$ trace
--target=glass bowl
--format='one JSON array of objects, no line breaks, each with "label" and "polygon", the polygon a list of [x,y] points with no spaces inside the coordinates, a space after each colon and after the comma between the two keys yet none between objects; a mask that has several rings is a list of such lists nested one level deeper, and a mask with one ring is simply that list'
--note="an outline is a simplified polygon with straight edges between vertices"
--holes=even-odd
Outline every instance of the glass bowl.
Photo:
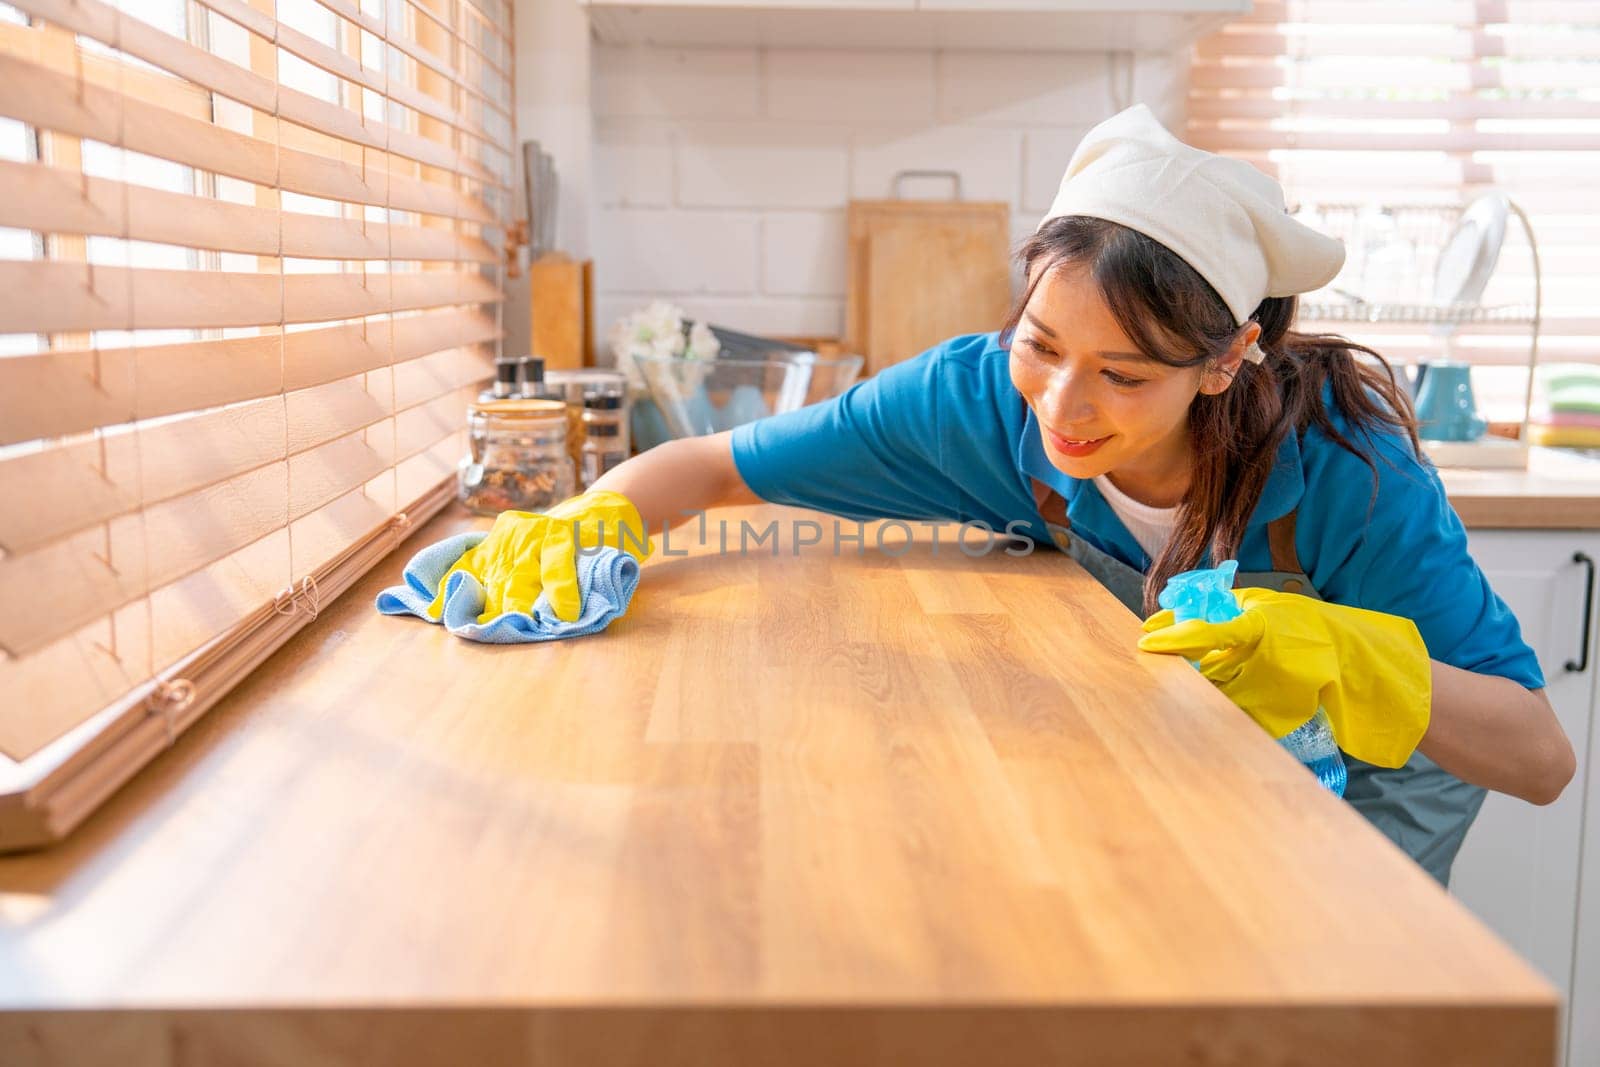
[{"label": "glass bowl", "polygon": [[705,360],[660,356],[634,356],[666,436],[673,438],[697,436],[723,431],[771,415],[790,411],[837,396],[858,379],[864,360],[860,355],[821,357],[809,352],[775,351],[762,358],[720,358]]}]

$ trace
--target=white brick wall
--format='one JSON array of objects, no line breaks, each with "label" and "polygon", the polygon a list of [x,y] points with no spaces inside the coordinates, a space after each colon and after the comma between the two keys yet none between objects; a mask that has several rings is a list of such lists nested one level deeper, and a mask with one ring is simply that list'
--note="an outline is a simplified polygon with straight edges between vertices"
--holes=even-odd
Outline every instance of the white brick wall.
[{"label": "white brick wall", "polygon": [[602,207],[668,207],[674,203],[674,174],[672,141],[669,132],[659,124],[637,119],[597,117],[594,123],[592,164],[594,195]]},{"label": "white brick wall", "polygon": [[[852,195],[860,200],[892,197],[894,176],[900,170],[954,170],[961,176],[961,199],[1016,202],[1020,186],[1022,131],[958,125],[932,125],[919,128],[899,128],[891,130],[863,130],[852,139]],[[901,195],[946,198],[952,196],[951,183],[917,179],[907,181]]]},{"label": "white brick wall", "polygon": [[595,44],[591,52],[592,72],[591,104],[597,116],[650,116],[670,119],[755,117],[761,113],[760,55],[754,50],[730,49],[694,49],[618,48]]},{"label": "white brick wall", "polygon": [[740,214],[706,211],[620,209],[607,213],[607,224],[596,237],[596,285],[601,293],[615,292],[648,295],[698,294],[745,295],[753,294],[759,278],[759,220],[754,213]]},{"label": "white brick wall", "polygon": [[846,285],[846,216],[842,210],[821,212],[765,212],[762,222],[762,274],[760,292],[774,296],[810,296],[843,297]]},{"label": "white brick wall", "polygon": [[765,121],[757,122],[690,122],[678,124],[675,134],[675,165],[678,204],[688,207],[734,207],[751,209],[836,207],[844,201],[849,181],[849,128],[841,126]]},{"label": "white brick wall", "polygon": [[765,116],[781,120],[836,122],[845,117],[851,122],[879,120],[929,122],[934,118],[935,92],[935,56],[929,52],[817,51],[795,49],[764,52]]},{"label": "white brick wall", "polygon": [[1091,124],[1115,112],[1113,78],[1122,59],[1096,53],[1046,53],[972,52],[941,54],[939,68],[939,121],[1030,130],[1043,127]]},{"label": "white brick wall", "polygon": [[[1036,231],[1041,216],[1041,212],[1013,210],[1010,221],[1011,225],[1010,231],[1011,247],[1014,251]],[[1021,266],[1013,259],[1011,266],[1011,274],[1012,292],[1014,296],[1021,293],[1024,285],[1024,278]]]},{"label": "white brick wall", "polygon": [[[838,336],[843,330],[847,202],[889,196],[894,173],[907,169],[953,169],[960,173],[964,198],[1006,201],[1012,208],[1012,240],[1026,238],[1053,197],[1062,171],[1082,132],[1126,103],[1141,100],[1172,126],[1183,119],[1186,61],[1183,55],[819,50],[683,49],[594,45],[591,99],[594,112],[592,243],[596,266],[596,327],[602,338],[618,317],[657,297],[672,300],[694,317],[753,332]],[[903,189],[907,196],[948,197],[948,182],[911,181]]]},{"label": "white brick wall", "polygon": [[1036,129],[1024,135],[1023,145],[1021,209],[1039,216],[1050,207],[1058,190],[1062,176],[1076,146],[1091,124],[1086,124],[1059,129]]}]

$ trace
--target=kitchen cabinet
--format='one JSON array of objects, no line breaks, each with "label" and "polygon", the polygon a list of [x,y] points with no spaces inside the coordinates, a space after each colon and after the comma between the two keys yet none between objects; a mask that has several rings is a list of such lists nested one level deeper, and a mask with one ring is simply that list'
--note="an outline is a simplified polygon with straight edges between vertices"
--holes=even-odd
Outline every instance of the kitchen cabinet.
[{"label": "kitchen cabinet", "polygon": [[[1576,944],[1570,1005],[1577,1006],[1569,1010],[1567,1027],[1568,1063],[1571,1067],[1600,1063],[1600,781],[1588,781],[1585,793],[1584,831],[1580,875]],[[1591,725],[1586,764],[1592,768],[1600,764],[1600,729]],[[1596,686],[1596,716],[1600,718],[1600,685]]]},{"label": "kitchen cabinet", "polygon": [[610,44],[641,43],[671,46],[731,46],[893,49],[897,48],[1026,49],[1032,51],[1165,51],[1185,46],[1251,9],[1250,0],[1141,0],[1129,5],[1106,0],[782,0],[701,0],[692,4],[670,0],[583,0],[598,40]]},{"label": "kitchen cabinet", "polygon": [[[1468,533],[1471,551],[1497,591],[1517,615],[1525,638],[1537,653],[1548,684],[1547,693],[1578,756],[1578,773],[1559,800],[1542,808],[1505,795],[1491,793],[1466,840],[1452,872],[1451,891],[1561,990],[1568,1004],[1600,1005],[1600,922],[1600,811],[1591,803],[1586,826],[1585,795],[1600,792],[1588,779],[1594,765],[1596,680],[1594,624],[1590,626],[1588,660],[1584,671],[1566,670],[1566,664],[1583,662],[1585,602],[1595,596],[1587,565],[1573,560],[1577,552],[1600,561],[1600,531],[1473,529]],[[1577,1012],[1568,1011],[1570,1065],[1600,1063],[1600,1037],[1592,1018],[1577,1024]],[[1588,922],[1589,942],[1579,950],[1579,927]],[[1580,893],[1586,897],[1587,915],[1580,916]],[[1575,973],[1584,976],[1586,987],[1575,986]]]}]

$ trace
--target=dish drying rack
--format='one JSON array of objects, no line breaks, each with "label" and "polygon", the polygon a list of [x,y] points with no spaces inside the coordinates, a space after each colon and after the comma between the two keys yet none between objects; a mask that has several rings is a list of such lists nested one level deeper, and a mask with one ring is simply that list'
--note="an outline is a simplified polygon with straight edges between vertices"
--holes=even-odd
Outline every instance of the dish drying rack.
[{"label": "dish drying rack", "polygon": [[[1299,320],[1327,323],[1424,325],[1441,341],[1440,359],[1451,359],[1455,331],[1480,325],[1527,327],[1527,381],[1522,404],[1522,418],[1516,440],[1490,436],[1471,442],[1422,440],[1423,446],[1436,465],[1525,469],[1528,464],[1528,440],[1542,313],[1542,279],[1536,235],[1526,212],[1509,196],[1505,202],[1524,235],[1531,256],[1532,302],[1488,304],[1478,301],[1443,303],[1428,299],[1422,287],[1434,283],[1441,256],[1468,205],[1460,203],[1344,202],[1304,202],[1293,212],[1306,223],[1345,242],[1346,250],[1359,250],[1360,260],[1347,260],[1346,266],[1328,287],[1301,298]],[[1372,300],[1359,290],[1376,286],[1371,277],[1371,257],[1387,248],[1410,248],[1407,285],[1398,287],[1401,300]],[[1374,245],[1370,229],[1375,220],[1386,220],[1390,242]],[[1499,257],[1491,256],[1486,270],[1491,276]]]}]

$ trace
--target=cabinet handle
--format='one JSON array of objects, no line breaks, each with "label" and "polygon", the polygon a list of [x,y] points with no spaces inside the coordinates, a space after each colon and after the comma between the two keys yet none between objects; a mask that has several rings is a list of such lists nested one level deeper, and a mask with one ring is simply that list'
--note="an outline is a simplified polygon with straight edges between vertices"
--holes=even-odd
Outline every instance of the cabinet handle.
[{"label": "cabinet handle", "polygon": [[1568,660],[1565,665],[1565,671],[1580,673],[1586,670],[1588,665],[1596,574],[1596,564],[1594,559],[1583,552],[1574,552],[1572,562],[1584,564],[1587,570],[1584,598],[1584,610],[1580,659],[1576,661]]}]

